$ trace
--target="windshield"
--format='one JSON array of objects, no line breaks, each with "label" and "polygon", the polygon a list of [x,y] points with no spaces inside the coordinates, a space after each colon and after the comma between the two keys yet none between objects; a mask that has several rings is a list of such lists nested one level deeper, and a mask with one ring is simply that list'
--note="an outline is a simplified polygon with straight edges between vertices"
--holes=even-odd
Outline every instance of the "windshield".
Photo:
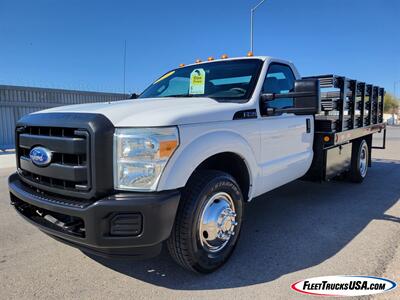
[{"label": "windshield", "polygon": [[246,100],[250,98],[257,80],[258,75],[262,65],[262,61],[258,59],[241,59],[243,60],[221,61],[213,62],[179,68],[166,73],[158,79],[139,96],[139,98],[176,97],[209,97],[218,100]]}]

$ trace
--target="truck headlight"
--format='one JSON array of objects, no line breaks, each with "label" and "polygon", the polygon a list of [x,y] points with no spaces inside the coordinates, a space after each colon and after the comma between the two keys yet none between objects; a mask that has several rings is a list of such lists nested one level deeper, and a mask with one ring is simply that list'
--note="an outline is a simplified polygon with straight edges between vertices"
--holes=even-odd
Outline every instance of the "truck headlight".
[{"label": "truck headlight", "polygon": [[165,127],[163,128],[117,128],[114,135],[114,188],[120,190],[133,190],[152,191],[156,190],[158,181],[166,164],[179,144],[179,137],[177,127]]}]

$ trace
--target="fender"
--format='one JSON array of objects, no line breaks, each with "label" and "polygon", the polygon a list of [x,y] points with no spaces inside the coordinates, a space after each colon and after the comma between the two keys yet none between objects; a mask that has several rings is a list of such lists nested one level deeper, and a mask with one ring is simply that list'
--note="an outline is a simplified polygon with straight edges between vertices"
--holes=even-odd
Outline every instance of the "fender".
[{"label": "fender", "polygon": [[[251,187],[260,176],[260,169],[256,161],[254,153],[247,140],[237,133],[232,131],[223,130],[206,133],[193,139],[188,143],[182,143],[167,164],[161,177],[158,186],[158,191],[180,188],[185,186],[189,178],[199,165],[208,158],[216,154],[227,152],[235,153],[243,159],[248,169],[250,181],[249,200],[251,199],[254,193]],[[183,142],[189,135],[182,137]]]}]

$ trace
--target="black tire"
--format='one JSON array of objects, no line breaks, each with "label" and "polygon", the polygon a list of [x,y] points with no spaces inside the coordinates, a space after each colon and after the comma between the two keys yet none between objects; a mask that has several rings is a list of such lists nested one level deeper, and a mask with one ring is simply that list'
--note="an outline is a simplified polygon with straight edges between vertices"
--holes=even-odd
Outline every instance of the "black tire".
[{"label": "black tire", "polygon": [[[183,191],[176,218],[171,234],[167,242],[167,246],[170,254],[175,261],[188,270],[200,273],[209,273],[221,267],[228,259],[232,253],[236,245],[239,235],[242,223],[243,205],[243,197],[240,189],[234,178],[230,175],[223,172],[212,170],[201,170],[192,175]],[[229,235],[230,237],[224,246],[218,252],[209,252],[203,240],[208,237],[208,233],[203,230],[203,237],[200,237],[202,215],[207,208],[214,195],[219,195],[221,194],[228,194],[233,202],[236,215],[234,221],[238,224],[230,228],[234,235]],[[218,198],[214,203],[220,203]]]},{"label": "black tire", "polygon": [[349,175],[350,181],[357,183],[362,183],[367,174],[369,158],[369,151],[367,142],[364,140],[354,141],[352,145],[352,150],[351,169]]}]

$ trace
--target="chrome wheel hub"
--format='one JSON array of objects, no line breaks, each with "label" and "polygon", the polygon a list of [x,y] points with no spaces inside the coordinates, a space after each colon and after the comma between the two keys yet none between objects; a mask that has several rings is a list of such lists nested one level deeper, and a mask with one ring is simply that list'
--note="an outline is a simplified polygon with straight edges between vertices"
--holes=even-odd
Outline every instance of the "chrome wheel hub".
[{"label": "chrome wheel hub", "polygon": [[360,173],[362,177],[365,177],[367,170],[367,156],[368,158],[367,149],[364,147],[362,147],[360,155],[359,165]]},{"label": "chrome wheel hub", "polygon": [[235,228],[237,225],[234,203],[230,195],[224,192],[219,192],[211,197],[207,202],[201,214],[199,228],[199,237],[202,247],[209,252],[217,252],[221,250],[226,246],[230,239],[235,233]]}]

